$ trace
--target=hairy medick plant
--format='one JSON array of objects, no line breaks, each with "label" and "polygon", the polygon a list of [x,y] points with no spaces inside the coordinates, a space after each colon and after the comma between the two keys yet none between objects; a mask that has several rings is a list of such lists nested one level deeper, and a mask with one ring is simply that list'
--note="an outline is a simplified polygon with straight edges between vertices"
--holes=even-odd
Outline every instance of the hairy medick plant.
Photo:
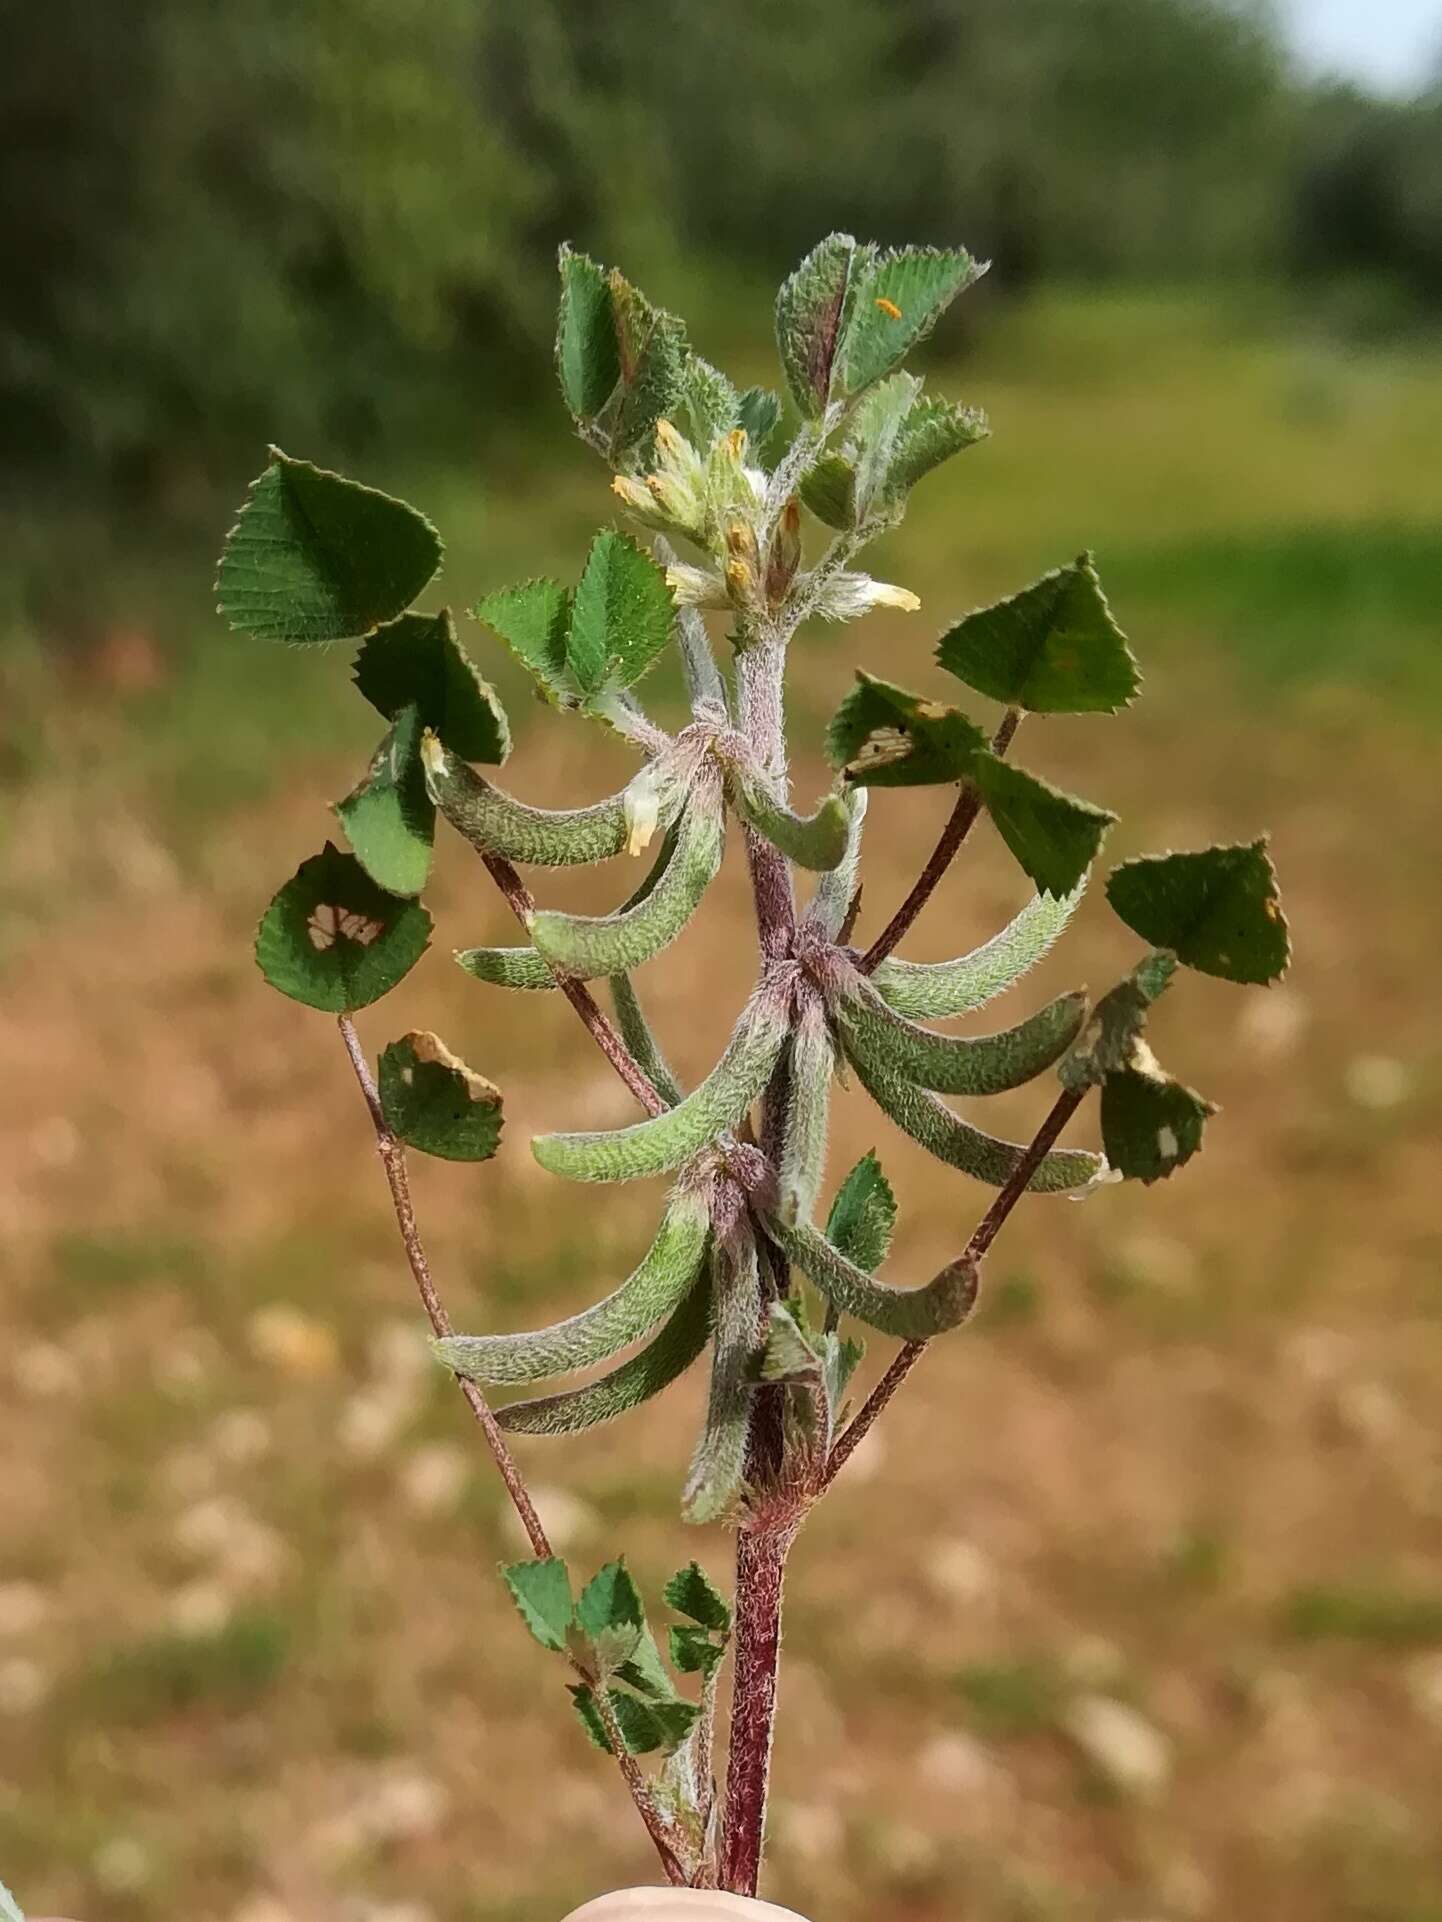
[{"label": "hairy medick plant", "polygon": [[[794,426],[773,392],[738,389],[691,350],[683,323],[580,253],[562,250],[557,364],[577,433],[612,466],[618,505],[653,536],[649,549],[614,529],[596,535],[574,588],[539,579],[491,593],[472,610],[557,708],[612,728],[641,758],[625,789],[582,809],[543,809],[512,797],[490,777],[511,748],[505,712],[459,642],[450,614],[408,611],[438,570],[442,546],[426,519],[400,502],[274,450],[228,539],[219,570],[220,610],[237,630],[294,644],[359,639],[354,684],[390,726],[359,786],[335,808],[353,852],[328,845],[280,890],[260,924],[256,958],[274,987],[336,1016],[374,1126],[406,1253],[437,1341],[495,1456],[534,1552],[503,1575],[534,1637],[566,1663],[580,1720],[618,1764],[672,1881],[754,1893],[762,1849],[786,1559],[798,1529],[931,1341],[967,1319],[990,1244],[1024,1192],[1081,1195],[1110,1180],[1169,1177],[1198,1151],[1211,1105],[1160,1067],[1144,1030],[1180,965],[1239,982],[1272,982],[1287,966],[1287,934],[1264,842],[1129,860],[1107,879],[1109,904],[1148,946],[1129,976],[1092,1006],[1076,991],[997,1032],[957,1035],[927,1025],[976,1012],[1034,967],[1066,927],[1113,816],[1007,758],[1026,713],[1116,713],[1137,695],[1138,671],[1086,555],[950,627],[935,649],[939,666],[1004,710],[990,736],[960,709],[860,672],[826,734],[837,783],[807,814],[791,807],[782,698],[788,647],[808,616],[838,622],[918,600],[855,567],[864,545],[899,522],[916,483],[986,434],[982,417],[927,393],[899,363],[982,269],[964,251],[882,250],[836,234],[815,249],[779,291],[776,330]],[[432,920],[421,903],[438,812],[476,850],[524,932],[517,946],[466,948],[455,957],[481,983],[567,998],[643,1111],[621,1129],[541,1134],[531,1146],[543,1169],[575,1182],[672,1177],[656,1235],[627,1280],[565,1321],[529,1332],[454,1333],[430,1273],[409,1195],[406,1149],[477,1162],[497,1149],[502,1097],[431,1033],[407,1033],[369,1066],[351,1019],[403,978],[428,945]],[[580,1434],[654,1396],[710,1351],[710,1394],[681,1497],[686,1518],[735,1528],[737,1579],[732,1603],[693,1562],[666,1586],[668,1668],[624,1561],[610,1561],[578,1590],[550,1546],[506,1437]],[[716,1066],[683,1089],[647,1022],[633,977],[687,930],[722,862],[728,819],[738,824],[755,898],[760,972]],[[913,1142],[996,1193],[954,1260],[914,1288],[879,1279],[897,1211],[878,1160],[864,1156],[821,1216],[830,1092],[848,1072]],[[909,963],[897,949],[984,812],[1036,891],[1010,924],[975,952],[944,963]],[[855,937],[862,837],[871,790],[933,785],[956,797],[934,855],[886,925],[863,946]],[[644,876],[614,912],[594,917],[537,905],[517,868],[560,869],[608,861],[644,863]],[[1055,1069],[1061,1086],[1030,1142],[998,1139],[949,1105],[1024,1086]],[[643,712],[635,687],[673,645],[684,669],[692,718],[673,735]],[[865,1401],[848,1409],[859,1325],[902,1344]],[[713,1734],[720,1667],[733,1657],[725,1797],[713,1791]],[[1055,1143],[1091,1089],[1098,1090],[1104,1155]],[[492,1406],[485,1391],[597,1371],[583,1381]],[[718,667],[703,610],[724,614],[729,674]]]}]

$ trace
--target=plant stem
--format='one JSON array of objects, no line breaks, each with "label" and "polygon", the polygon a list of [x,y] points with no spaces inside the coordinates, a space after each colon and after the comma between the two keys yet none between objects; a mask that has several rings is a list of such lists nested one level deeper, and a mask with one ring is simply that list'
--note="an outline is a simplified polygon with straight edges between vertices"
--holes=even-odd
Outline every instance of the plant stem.
[{"label": "plant stem", "polygon": [[749,1897],[756,1894],[763,1848],[776,1703],[781,1636],[781,1617],[786,1560],[795,1534],[795,1522],[777,1523],[743,1523],[738,1534],[732,1713],[720,1879],[723,1888]]},{"label": "plant stem", "polygon": [[[1028,1185],[1037,1168],[1085,1097],[1085,1089],[1063,1089],[1003,1188],[998,1193],[968,1241],[960,1259],[980,1263]],[[834,1445],[819,1490],[828,1488],[930,1344],[912,1341],[902,1347],[863,1405]]]},{"label": "plant stem", "polygon": [[[454,1328],[436,1287],[422,1241],[410,1192],[405,1147],[387,1124],[376,1085],[352,1020],[343,1014],[337,1022],[346,1051],[372,1121],[405,1253],[431,1328],[439,1340],[451,1335]],[[537,1560],[551,1559],[553,1550],[521,1473],[493,1413],[476,1383],[456,1376],[457,1385],[479,1425]],[[595,1700],[623,1778],[671,1882],[682,1886],[688,1878],[679,1853],[634,1759],[626,1749],[603,1689],[596,1689]]]},{"label": "plant stem", "polygon": [[[787,783],[783,701],[785,639],[774,632],[762,631],[737,651],[737,716],[739,728],[755,753],[763,771],[773,780],[783,801],[786,797]],[[747,825],[743,832],[753,889],[761,951],[766,960],[779,959],[789,953],[796,926],[794,896],[789,865],[785,857],[763,836]]]},{"label": "plant stem", "polygon": [[[869,974],[888,956],[905,936],[946,873],[981,811],[982,796],[972,783],[963,780],[954,807],[919,878],[883,930],[872,943],[859,964],[862,972]],[[1009,707],[991,742],[991,752],[1000,758],[1005,755],[1021,719],[1021,710]]]},{"label": "plant stem", "polygon": [[[668,1105],[625,1044],[622,1037],[584,983],[553,969],[557,984],[627,1088],[647,1113],[655,1117],[667,1111]],[[536,903],[513,865],[503,857],[483,851],[482,860],[522,927],[529,929]]]}]

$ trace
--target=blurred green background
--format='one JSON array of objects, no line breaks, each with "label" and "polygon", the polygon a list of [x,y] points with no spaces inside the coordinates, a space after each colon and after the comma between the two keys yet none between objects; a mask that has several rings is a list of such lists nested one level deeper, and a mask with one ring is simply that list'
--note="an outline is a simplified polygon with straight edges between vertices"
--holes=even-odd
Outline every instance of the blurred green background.
[{"label": "blurred green background", "polygon": [[[856,660],[916,685],[946,620],[1090,546],[1148,677],[1143,705],[1117,722],[1038,722],[1027,763],[1122,812],[1110,853],[1273,831],[1300,959],[1268,997],[1194,983],[1161,1024],[1168,1061],[1224,1104],[1204,1159],[1171,1186],[1025,1210],[993,1257],[981,1319],[933,1358],[795,1557],[770,1891],[824,1922],[1438,1921],[1442,1916],[1442,1348],[1436,1167],[1442,1139],[1442,795],[1442,94],[1416,62],[1399,91],[1317,76],[1305,0],[1286,14],[1196,0],[831,0],[577,7],[546,0],[333,0],[331,5],[52,2],[8,20],[0,109],[0,1244],[8,1474],[0,1498],[0,1872],[28,1906],[123,1922],[554,1922],[572,1901],[650,1872],[626,1811],[491,1577],[509,1527],[447,1383],[432,1378],[360,1113],[329,1025],[263,990],[247,942],[269,892],[322,839],[376,732],[335,653],[265,650],[221,630],[210,585],[218,542],[270,441],[416,500],[449,540],[444,590],[456,603],[548,569],[569,578],[612,504],[603,470],[570,439],[549,371],[555,243],[569,236],[688,318],[697,347],[741,378],[769,380],[773,286],[825,231],[966,244],[996,264],[927,349],[928,381],[991,415],[995,437],[926,484],[875,570],[920,592],[925,611],[802,636],[792,706],[801,792],[822,782],[819,736]],[[436,948],[365,1038],[432,1025],[508,1089],[508,1147],[490,1169],[417,1171],[431,1251],[461,1325],[518,1325],[593,1297],[644,1245],[655,1198],[627,1190],[584,1214],[529,1162],[531,1128],[628,1119],[624,1098],[560,1009],[513,1010],[449,966],[449,948],[510,937],[463,850],[447,849],[433,890]],[[730,1544],[682,1535],[674,1498],[699,1386],[689,1381],[628,1428],[527,1454],[558,1542],[583,1567],[625,1548],[650,1588],[691,1552],[724,1571]],[[650,999],[683,1074],[707,1066],[753,970],[744,880],[729,861],[704,930],[655,966]],[[978,1198],[912,1157],[854,1094],[839,1104],[835,1170],[876,1144],[904,1200],[899,1274],[953,1251]],[[473,628],[519,724],[511,784],[529,799],[581,800],[626,778],[623,750],[534,708]],[[982,834],[911,945],[921,959],[982,939],[1020,903],[1016,873]],[[944,796],[878,798],[866,914],[878,926],[937,831]],[[1130,952],[1094,901],[1040,987],[1111,980]],[[546,898],[610,903],[609,875]]]}]

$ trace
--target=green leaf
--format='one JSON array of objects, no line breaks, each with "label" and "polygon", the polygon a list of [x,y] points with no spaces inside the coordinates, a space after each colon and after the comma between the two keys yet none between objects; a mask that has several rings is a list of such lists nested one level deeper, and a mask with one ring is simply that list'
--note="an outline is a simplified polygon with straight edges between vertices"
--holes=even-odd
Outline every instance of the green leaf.
[{"label": "green leaf", "polygon": [[818,244],[782,285],[778,293],[775,318],[777,343],[787,384],[795,404],[804,417],[814,420],[823,413],[832,391],[834,370],[849,311],[852,282],[874,251],[871,247],[858,248],[853,236],[837,232]]},{"label": "green leaf", "polygon": [[868,250],[859,265],[839,356],[839,376],[831,383],[835,390],[853,396],[891,372],[930,331],[952,300],[986,270],[963,249],[906,248],[877,255]]},{"label": "green leaf", "polygon": [[[678,1698],[668,1702],[644,1702],[624,1689],[611,1689],[607,1696],[628,1753],[647,1754],[662,1750],[670,1754],[686,1739],[700,1712],[697,1705]],[[592,1690],[584,1685],[567,1685],[582,1724],[593,1743],[607,1753],[612,1751]]]},{"label": "green leaf", "polygon": [[905,786],[956,782],[971,771],[974,760],[986,746],[986,735],[960,711],[922,697],[858,670],[856,688],[848,695],[829,725],[826,746],[831,765],[844,768],[847,779],[862,786]]},{"label": "green leaf", "polygon": [[603,411],[620,378],[620,362],[610,287],[604,270],[593,260],[563,244],[559,254],[561,289],[556,346],[557,369],[566,406],[579,423],[592,420]]},{"label": "green leaf", "polygon": [[757,386],[745,390],[739,397],[737,410],[739,422],[747,431],[749,452],[753,460],[759,460],[767,443],[777,427],[781,414],[781,404],[777,394],[767,389]]},{"label": "green leaf", "polygon": [[680,1699],[674,1681],[666,1670],[655,1640],[648,1627],[644,1627],[631,1655],[617,1670],[617,1679],[647,1699],[655,1701],[671,1701]]},{"label": "green leaf", "polygon": [[568,1572],[564,1560],[552,1558],[522,1562],[502,1567],[501,1574],[523,1620],[533,1636],[543,1647],[554,1652],[564,1652],[573,1616],[573,1606]]},{"label": "green leaf", "polygon": [[1124,980],[1100,999],[1084,1034],[1059,1067],[1059,1077],[1065,1086],[1077,1088],[1099,1085],[1109,1072],[1144,1064],[1148,1058],[1138,1052],[1150,1008],[1168,986],[1178,964],[1170,951],[1160,950],[1145,957]]},{"label": "green leaf", "polygon": [[1112,616],[1090,556],[1084,553],[1074,564],[1049,573],[1013,597],[967,615],[941,639],[935,655],[940,665],[970,686],[1006,704],[1037,712],[1113,712],[1129,704],[1139,691],[1140,675],[1125,638]]},{"label": "green leaf", "polygon": [[803,478],[799,490],[803,504],[826,525],[842,532],[854,528],[857,520],[857,470],[853,461],[840,452],[822,456]]},{"label": "green leaf", "polygon": [[451,1053],[433,1032],[414,1031],[388,1046],[380,1056],[378,1086],[385,1122],[398,1138],[420,1151],[446,1160],[472,1162],[487,1160],[497,1151],[502,1127],[502,1099],[500,1090]]},{"label": "green leaf", "polygon": [[725,1648],[711,1639],[710,1632],[705,1628],[689,1624],[672,1624],[668,1630],[668,1650],[672,1664],[681,1673],[698,1673],[708,1677],[724,1657]]},{"label": "green leaf", "polygon": [[683,321],[653,305],[614,268],[608,276],[620,361],[620,387],[610,432],[610,455],[613,463],[646,466],[651,459],[655,424],[661,417],[673,418],[684,398],[689,350]]},{"label": "green leaf", "polygon": [[419,752],[420,724],[419,710],[412,706],[402,709],[395,725],[377,750],[365,779],[334,808],[351,846],[370,878],[393,894],[404,896],[419,895],[429,875],[436,810],[429,796]]},{"label": "green leaf", "polygon": [[689,354],[685,366],[684,403],[691,432],[690,437],[702,456],[706,455],[714,442],[737,425],[740,417],[740,397],[732,383],[722,372],[698,355]]},{"label": "green leaf", "polygon": [[357,860],[327,843],[321,854],[304,862],[292,879],[275,896],[260,923],[255,944],[256,961],[269,984],[296,1000],[329,1013],[353,1012],[383,997],[406,975],[427,947],[433,922],[424,908],[380,889]]},{"label": "green leaf", "polygon": [[612,530],[596,536],[574,597],[566,655],[576,686],[584,694],[593,694],[610,681],[627,688],[641,678],[668,644],[676,612],[663,570],[628,537]]},{"label": "green leaf", "polygon": [[622,1559],[605,1565],[584,1588],[576,1604],[575,1623],[597,1652],[604,1673],[611,1674],[635,1651],[645,1626],[645,1610],[640,1593]]},{"label": "green leaf", "polygon": [[987,752],[976,755],[968,772],[981,792],[998,832],[1026,874],[1042,892],[1060,897],[1069,895],[1080,882],[1097,853],[1107,828],[1117,817],[1109,811],[1068,794]]},{"label": "green leaf", "polygon": [[874,1152],[867,1152],[851,1170],[834,1199],[825,1228],[826,1238],[860,1269],[872,1274],[884,1259],[891,1241],[897,1215],[896,1198]]},{"label": "green leaf", "polygon": [[508,756],[511,744],[508,720],[492,687],[483,679],[460,645],[448,609],[435,616],[406,615],[371,634],[356,659],[353,678],[358,689],[387,719],[395,720],[411,705],[418,709],[422,726],[433,731],[450,751],[467,761],[500,765]]},{"label": "green leaf", "polygon": [[663,1592],[664,1600],[672,1610],[711,1630],[727,1631],[731,1624],[731,1610],[724,1597],[697,1561],[693,1560],[669,1579]]},{"label": "green leaf", "polygon": [[799,1297],[784,1301],[773,1301],[768,1305],[766,1340],[760,1355],[757,1372],[760,1380],[767,1382],[809,1380],[820,1384],[823,1366],[821,1353],[805,1322],[804,1307]]},{"label": "green leaf", "polygon": [[987,438],[990,430],[985,415],[941,398],[922,396],[916,401],[898,431],[886,473],[883,497],[888,504],[898,504],[924,476],[955,454]]},{"label": "green leaf", "polygon": [[399,615],[434,576],[441,560],[442,544],[432,524],[405,503],[271,448],[271,463],[252,485],[249,497],[226,541],[216,583],[220,609],[232,628],[259,638],[301,643],[328,642],[361,635]]},{"label": "green leaf", "polygon": [[1200,1150],[1205,1120],[1216,1111],[1212,1103],[1154,1067],[1132,1067],[1109,1072],[1103,1081],[1100,1106],[1103,1144],[1109,1164],[1125,1177],[1149,1184],[1169,1176]]},{"label": "green leaf", "polygon": [[1284,974],[1290,959],[1288,927],[1280,905],[1276,874],[1264,838],[1247,845],[1217,846],[1201,851],[1142,857],[1119,865],[1107,879],[1108,900],[1121,919],[1145,940],[1174,951],[1182,962],[1197,970],[1240,983],[1267,984]]},{"label": "green leaf", "polygon": [[471,609],[472,617],[490,627],[536,680],[553,704],[564,701],[570,693],[567,669],[567,634],[570,618],[570,595],[558,582],[543,577],[492,594]]}]

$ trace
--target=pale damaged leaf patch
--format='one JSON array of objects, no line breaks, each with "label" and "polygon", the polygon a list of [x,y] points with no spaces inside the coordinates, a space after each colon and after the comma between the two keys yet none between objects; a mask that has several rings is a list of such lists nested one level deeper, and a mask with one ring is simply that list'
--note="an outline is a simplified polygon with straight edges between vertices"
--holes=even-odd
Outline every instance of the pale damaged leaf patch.
[{"label": "pale damaged leaf patch", "polygon": [[355,860],[328,843],[321,854],[307,861],[275,896],[260,923],[255,944],[256,963],[272,986],[302,1003],[333,1014],[351,1013],[381,998],[405,976],[427,947],[433,923],[423,906],[384,891]]}]

